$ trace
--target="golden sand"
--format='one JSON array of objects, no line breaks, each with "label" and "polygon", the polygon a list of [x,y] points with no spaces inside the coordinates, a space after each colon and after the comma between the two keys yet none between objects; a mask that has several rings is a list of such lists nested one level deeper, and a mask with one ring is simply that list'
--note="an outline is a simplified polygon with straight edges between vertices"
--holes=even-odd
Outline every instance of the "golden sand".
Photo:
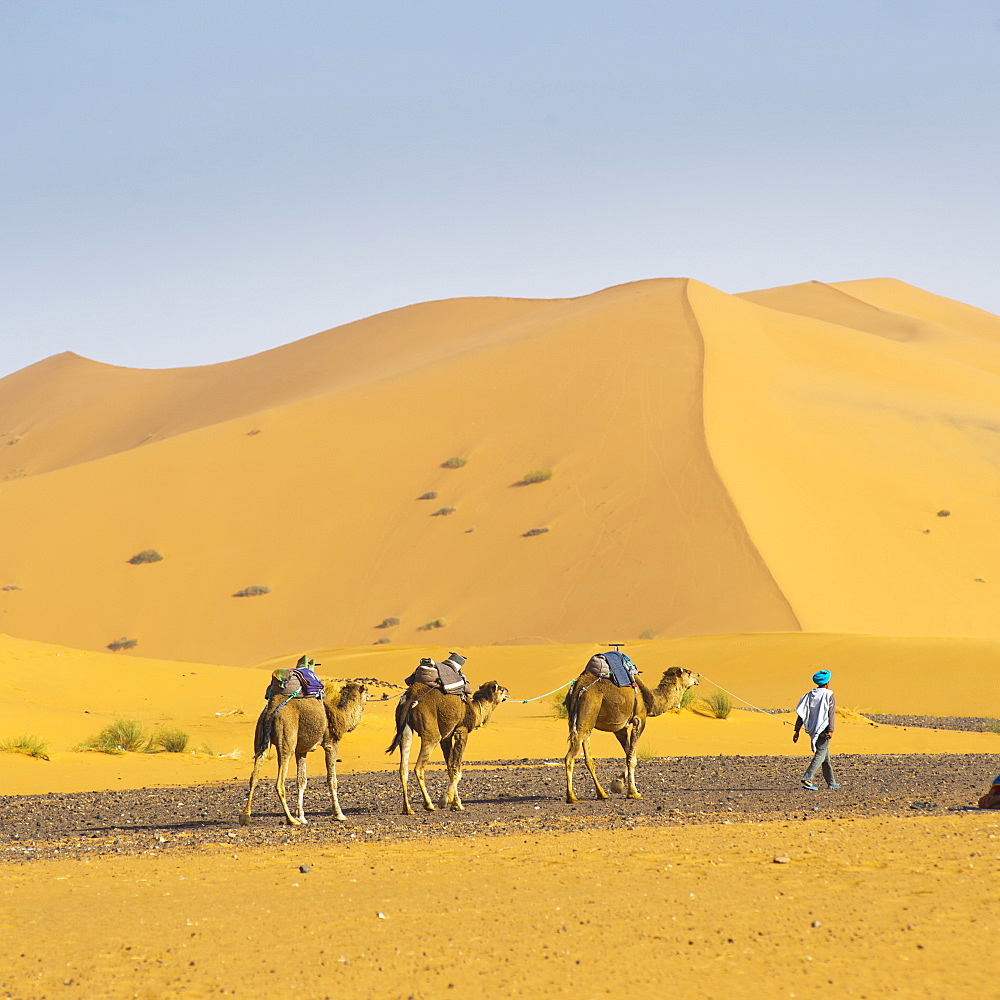
[{"label": "golden sand", "polygon": [[85,996],[110,999],[175,997],[450,997],[477,991],[494,996],[677,997],[688,1000],[830,997],[971,998],[993,996],[995,941],[1000,915],[994,875],[1000,855],[1000,817],[982,813],[950,818],[790,822],[438,840],[420,853],[412,843],[353,843],[340,828],[325,846],[244,849],[239,838],[196,853],[0,866],[1,984],[20,1000]]}]

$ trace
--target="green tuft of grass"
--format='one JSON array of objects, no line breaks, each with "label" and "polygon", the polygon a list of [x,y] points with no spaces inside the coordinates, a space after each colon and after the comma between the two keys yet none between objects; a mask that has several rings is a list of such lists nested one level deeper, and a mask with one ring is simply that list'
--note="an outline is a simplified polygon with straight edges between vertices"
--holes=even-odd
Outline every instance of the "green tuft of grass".
[{"label": "green tuft of grass", "polygon": [[733,709],[733,705],[731,697],[726,692],[719,689],[704,697],[703,700],[714,717],[720,719],[726,719],[731,713]]},{"label": "green tuft of grass", "polygon": [[265,595],[271,593],[271,588],[264,585],[251,585],[241,590],[236,592],[231,596],[238,597],[249,597]]},{"label": "green tuft of grass", "polygon": [[982,723],[982,731],[1000,735],[1000,720],[987,720]]},{"label": "green tuft of grass", "polygon": [[566,703],[569,691],[559,691],[551,698],[550,703],[553,717],[559,719],[566,719],[568,716],[568,711]]},{"label": "green tuft of grass", "polygon": [[157,562],[162,561],[163,557],[159,552],[153,549],[148,549],[139,552],[132,556],[127,562],[134,565]]},{"label": "green tuft of grass", "polygon": [[694,687],[689,687],[683,692],[679,707],[683,709],[692,707],[698,696]]},{"label": "green tuft of grass", "polygon": [[18,738],[0,742],[0,752],[20,753],[38,759],[49,761],[49,746],[46,740],[34,735],[26,734]]},{"label": "green tuft of grass", "polygon": [[114,754],[147,751],[151,745],[150,735],[139,719],[116,719],[96,735],[82,742],[76,749]]},{"label": "green tuft of grass", "polygon": [[467,459],[458,456],[454,456],[449,458],[441,464],[441,468],[454,469],[461,468],[467,464]]},{"label": "green tuft of grass", "polygon": [[182,753],[187,751],[190,737],[188,733],[176,728],[165,728],[157,731],[150,741],[150,748],[157,747],[167,752],[174,753]]},{"label": "green tuft of grass", "polygon": [[442,628],[446,626],[446,620],[442,618],[436,618],[418,627],[417,631],[427,631],[439,628]]},{"label": "green tuft of grass", "polygon": [[552,478],[553,473],[551,469],[537,469],[525,473],[520,482],[521,485],[527,485],[539,483],[546,481]]},{"label": "green tuft of grass", "polygon": [[116,652],[125,649],[129,649],[133,648],[138,644],[138,640],[126,637],[123,636],[107,644],[108,649]]}]

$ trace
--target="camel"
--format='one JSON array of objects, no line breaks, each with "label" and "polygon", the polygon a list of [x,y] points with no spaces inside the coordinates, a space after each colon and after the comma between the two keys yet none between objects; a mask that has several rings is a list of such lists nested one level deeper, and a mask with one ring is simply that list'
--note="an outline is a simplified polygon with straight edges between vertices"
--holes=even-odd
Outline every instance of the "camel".
[{"label": "camel", "polygon": [[458,785],[462,775],[462,762],[469,733],[487,723],[496,707],[507,699],[508,691],[494,680],[481,685],[468,702],[461,697],[421,683],[412,684],[401,699],[396,711],[396,735],[386,752],[391,753],[398,748],[400,752],[399,772],[403,796],[403,815],[415,814],[407,795],[410,748],[414,734],[419,735],[421,742],[414,769],[426,810],[433,811],[435,806],[430,797],[424,779],[425,766],[434,747],[441,745],[449,777],[449,784],[440,804],[442,809],[449,805],[453,810],[465,810],[458,792]]},{"label": "camel", "polygon": [[625,753],[625,771],[621,778],[629,798],[642,799],[635,783],[636,747],[645,727],[647,718],[658,716],[679,706],[685,690],[699,683],[700,675],[679,667],[672,667],[665,671],[658,686],[650,691],[636,676],[636,687],[618,687],[609,679],[598,679],[586,671],[573,683],[566,698],[569,727],[569,745],[565,760],[568,804],[579,802],[573,790],[574,761],[582,746],[586,765],[595,785],[598,798],[605,799],[609,797],[600,784],[590,754],[589,744],[592,730],[614,733]]},{"label": "camel", "polygon": [[[271,739],[276,748],[278,764],[276,790],[289,825],[306,825],[303,801],[307,783],[306,754],[321,745],[325,753],[327,783],[331,798],[333,818],[344,822],[346,818],[340,807],[337,790],[336,764],[339,741],[359,724],[367,694],[364,684],[352,681],[344,684],[334,704],[318,698],[293,698],[289,700],[281,693],[272,696],[264,713],[270,713]],[[285,794],[285,781],[292,756],[296,759],[298,808],[297,817],[290,812]],[[266,751],[266,747],[255,757],[246,804],[239,816],[240,825],[249,825],[251,806],[260,766]]]}]

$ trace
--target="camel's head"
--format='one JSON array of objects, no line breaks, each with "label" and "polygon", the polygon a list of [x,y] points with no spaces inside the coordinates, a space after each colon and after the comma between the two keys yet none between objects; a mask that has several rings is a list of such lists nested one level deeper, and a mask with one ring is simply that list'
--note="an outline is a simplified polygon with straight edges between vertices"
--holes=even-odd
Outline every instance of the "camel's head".
[{"label": "camel's head", "polygon": [[474,697],[493,702],[495,704],[499,704],[508,699],[508,690],[504,687],[494,680],[485,683],[479,688]]},{"label": "camel's head", "polygon": [[663,680],[667,682],[679,683],[683,690],[699,684],[701,675],[695,672],[675,666],[670,668],[664,672]]}]

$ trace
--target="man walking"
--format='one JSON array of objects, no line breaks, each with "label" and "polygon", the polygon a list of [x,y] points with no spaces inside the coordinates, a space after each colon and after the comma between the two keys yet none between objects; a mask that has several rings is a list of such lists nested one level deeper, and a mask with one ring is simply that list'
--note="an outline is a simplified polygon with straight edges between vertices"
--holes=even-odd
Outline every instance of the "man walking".
[{"label": "man walking", "polygon": [[812,678],[816,687],[802,696],[795,709],[797,717],[792,742],[798,742],[800,731],[803,727],[810,736],[814,756],[802,779],[802,786],[808,790],[819,790],[814,780],[821,769],[830,790],[840,788],[835,780],[830,757],[830,742],[833,736],[835,717],[835,698],[829,687],[831,672],[825,668],[816,672]]}]

